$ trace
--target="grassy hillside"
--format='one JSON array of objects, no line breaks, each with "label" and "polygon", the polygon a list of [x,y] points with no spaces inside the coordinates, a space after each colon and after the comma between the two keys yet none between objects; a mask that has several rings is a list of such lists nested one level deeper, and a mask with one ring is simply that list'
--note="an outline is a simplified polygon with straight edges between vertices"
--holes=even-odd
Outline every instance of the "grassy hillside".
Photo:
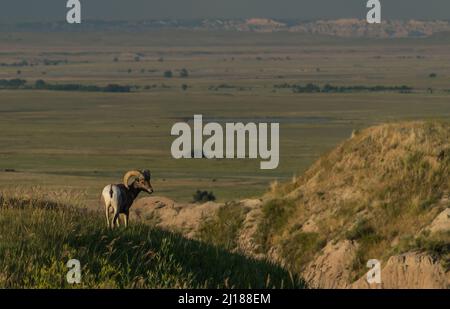
[{"label": "grassy hillside", "polygon": [[[328,246],[328,253],[337,248],[356,248],[343,253],[343,259],[350,259],[348,266],[340,265],[348,278],[347,285],[361,277],[367,270],[366,264],[369,259],[376,259],[385,262],[392,256],[408,252],[426,252],[438,261],[445,271],[450,271],[450,232],[444,211],[450,206],[449,196],[450,182],[450,124],[436,121],[428,122],[407,122],[375,126],[353,134],[333,150],[323,156],[300,177],[294,177],[290,183],[273,183],[270,191],[264,197],[259,208],[252,210],[252,216],[245,215],[249,210],[243,203],[228,204],[217,212],[214,217],[200,226],[198,237],[207,242],[256,256],[267,256],[280,262],[295,273],[300,273],[307,277],[311,274],[307,267],[321,255]],[[244,234],[254,243],[250,250],[240,247],[236,240]],[[337,263],[338,257],[331,254],[325,257],[331,264]],[[432,224],[439,214],[441,219],[439,227]],[[229,225],[230,217],[236,218],[233,225]],[[319,273],[327,270],[318,268]]]},{"label": "grassy hillside", "polygon": [[392,255],[411,250],[427,251],[441,259],[448,270],[449,264],[450,231],[431,233],[427,228],[437,215],[449,206],[448,197],[450,181],[450,127],[449,123],[431,122],[410,122],[405,123],[381,125],[358,132],[316,162],[303,176],[293,179],[291,183],[274,185],[269,200],[263,207],[263,217],[259,226],[259,241],[263,249],[276,248],[279,256],[293,269],[301,271],[310,260],[330,241],[335,243],[346,239],[356,242],[359,248],[352,266],[356,279],[366,268],[365,263],[372,258],[383,260]]},{"label": "grassy hillside", "polygon": [[67,269],[65,265],[69,259],[78,259],[82,266],[82,283],[75,287],[92,288],[257,288],[301,288],[305,286],[302,281],[276,265],[255,260],[195,241],[185,239],[179,235],[154,229],[144,225],[133,224],[131,228],[112,231],[106,230],[103,215],[55,202],[50,202],[43,199],[8,197],[0,195],[0,288],[70,288],[66,281]]}]

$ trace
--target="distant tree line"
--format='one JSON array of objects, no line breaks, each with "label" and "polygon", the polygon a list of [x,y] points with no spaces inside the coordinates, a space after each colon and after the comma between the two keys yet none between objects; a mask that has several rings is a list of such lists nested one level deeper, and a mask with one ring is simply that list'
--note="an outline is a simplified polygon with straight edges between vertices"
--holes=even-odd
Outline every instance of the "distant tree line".
[{"label": "distant tree line", "polygon": [[71,84],[52,84],[48,83],[43,80],[38,80],[32,85],[27,85],[27,81],[22,79],[9,79],[11,80],[2,79],[0,82],[0,89],[36,89],[43,90],[66,91],[74,91],[97,92],[117,92],[126,93],[131,91],[131,87],[127,85],[110,84],[104,87],[100,86],[93,85]]},{"label": "distant tree line", "polygon": [[0,66],[3,67],[20,67],[27,66],[30,64],[25,60],[23,60],[19,62],[9,63],[0,63]]},{"label": "distant tree line", "polygon": [[8,80],[4,79],[1,79],[0,82],[0,88],[5,89],[15,89],[22,88],[25,86],[26,82],[26,80],[20,79],[12,79]]},{"label": "distant tree line", "polygon": [[36,65],[41,64],[45,66],[56,66],[62,64],[68,64],[68,60],[67,59],[59,60],[45,59],[44,59],[32,62],[28,62],[27,60],[22,60],[18,62],[8,63],[0,63],[0,67],[19,67],[32,66]]},{"label": "distant tree line", "polygon": [[295,93],[341,93],[364,92],[388,92],[386,91],[395,92],[407,93],[412,92],[413,88],[405,85],[399,86],[380,86],[382,85],[370,86],[359,85],[353,86],[335,86],[328,84],[321,86],[311,83],[304,85],[283,83],[285,84],[280,84],[274,85],[274,88],[279,89],[291,89]]},{"label": "distant tree line", "polygon": [[104,87],[93,85],[71,84],[49,84],[42,80],[39,80],[35,82],[34,88],[37,89],[51,90],[60,91],[74,91],[97,92],[125,92],[127,93],[131,91],[131,87],[126,85],[110,84]]}]

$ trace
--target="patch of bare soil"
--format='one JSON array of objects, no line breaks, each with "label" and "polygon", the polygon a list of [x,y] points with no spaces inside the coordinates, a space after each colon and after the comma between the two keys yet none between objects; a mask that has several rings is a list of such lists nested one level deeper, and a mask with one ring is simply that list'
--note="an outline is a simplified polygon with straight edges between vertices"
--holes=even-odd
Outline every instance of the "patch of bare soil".
[{"label": "patch of bare soil", "polygon": [[179,232],[189,238],[193,238],[201,223],[207,219],[215,215],[216,211],[224,205],[220,203],[210,202],[201,204],[191,203],[178,203],[168,198],[160,196],[153,196],[137,200],[131,209],[132,215],[136,217],[139,220],[163,229]]},{"label": "patch of bare soil", "polygon": [[352,263],[356,253],[357,247],[356,243],[348,240],[344,240],[335,244],[328,243],[316,259],[310,262],[303,274],[304,279],[308,282],[309,286],[313,288],[348,288],[351,281],[351,271]]},{"label": "patch of bare soil", "polygon": [[441,263],[426,253],[409,252],[404,254],[390,257],[386,264],[381,271],[381,277],[382,283],[379,285],[375,284],[369,285],[366,280],[365,276],[360,279],[350,286],[353,288],[361,288],[408,289],[445,289],[450,287],[450,273],[445,271]]}]

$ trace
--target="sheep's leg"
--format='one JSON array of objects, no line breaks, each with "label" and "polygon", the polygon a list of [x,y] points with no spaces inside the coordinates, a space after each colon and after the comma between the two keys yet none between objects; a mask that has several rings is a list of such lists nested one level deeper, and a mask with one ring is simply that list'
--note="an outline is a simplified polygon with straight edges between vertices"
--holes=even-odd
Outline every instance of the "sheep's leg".
[{"label": "sheep's leg", "polygon": [[109,206],[106,206],[105,209],[106,216],[107,226],[108,230],[110,228],[110,224],[109,213]]},{"label": "sheep's leg", "polygon": [[119,216],[118,222],[119,221],[120,222],[124,222],[125,221],[124,216],[125,218],[125,214],[121,213]]},{"label": "sheep's leg", "polygon": [[119,220],[119,212],[116,212],[114,216],[113,223],[113,227],[116,227],[117,224],[117,227],[120,227],[120,224],[118,218]]},{"label": "sheep's leg", "polygon": [[129,216],[129,212],[127,211],[125,214],[124,218],[125,220],[125,227],[128,227]]}]

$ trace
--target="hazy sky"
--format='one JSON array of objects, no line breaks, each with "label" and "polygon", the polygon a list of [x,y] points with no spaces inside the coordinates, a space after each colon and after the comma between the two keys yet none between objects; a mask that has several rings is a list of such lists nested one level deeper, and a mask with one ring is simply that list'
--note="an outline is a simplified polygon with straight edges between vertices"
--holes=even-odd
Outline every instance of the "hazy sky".
[{"label": "hazy sky", "polygon": [[[217,17],[230,18],[263,17],[308,19],[353,17],[364,18],[367,10],[365,6],[368,0],[81,0],[82,6],[82,19],[119,19],[124,20],[170,18],[213,18]],[[65,20],[66,8],[66,0],[0,0],[0,22],[45,21]],[[450,19],[450,0],[381,0],[383,18],[415,19]]]}]

